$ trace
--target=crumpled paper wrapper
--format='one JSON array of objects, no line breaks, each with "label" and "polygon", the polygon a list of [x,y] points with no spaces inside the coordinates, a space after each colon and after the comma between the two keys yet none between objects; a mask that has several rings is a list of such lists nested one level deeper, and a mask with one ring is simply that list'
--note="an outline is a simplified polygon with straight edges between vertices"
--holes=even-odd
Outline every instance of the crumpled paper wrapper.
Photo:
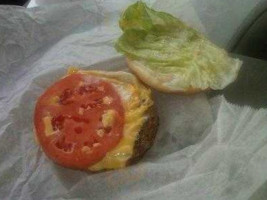
[{"label": "crumpled paper wrapper", "polygon": [[[192,96],[178,96],[154,92],[155,100],[160,118],[160,125],[157,137],[153,147],[138,164],[123,169],[98,173],[88,173],[64,168],[52,163],[44,154],[35,142],[33,134],[33,110],[38,96],[54,81],[61,77],[70,64],[86,69],[126,70],[124,58],[117,53],[113,47],[114,41],[121,33],[117,25],[118,18],[122,10],[134,1],[102,1],[98,0],[68,3],[35,8],[27,10],[19,7],[0,7],[0,190],[0,199],[19,199],[23,200],[48,199],[116,199],[159,199],[214,200],[245,199],[252,200],[265,199],[266,195],[267,165],[267,109],[255,110],[248,107],[241,107],[228,103],[221,95],[210,99],[204,94],[200,94]],[[170,1],[150,0],[148,4],[166,11],[171,7],[166,5],[175,5],[178,10],[170,9],[171,13],[180,17],[204,33],[210,33],[208,29],[196,12],[193,2],[188,0],[176,2]]]}]

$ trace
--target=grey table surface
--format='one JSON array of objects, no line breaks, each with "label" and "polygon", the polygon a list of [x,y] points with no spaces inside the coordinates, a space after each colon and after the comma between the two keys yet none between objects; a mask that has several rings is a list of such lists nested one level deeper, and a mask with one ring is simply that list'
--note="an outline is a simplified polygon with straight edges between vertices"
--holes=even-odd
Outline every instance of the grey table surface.
[{"label": "grey table surface", "polygon": [[[203,24],[207,31],[206,34],[211,40],[220,46],[230,51],[243,34],[243,33],[251,24],[260,13],[267,9],[267,0],[234,0],[236,1],[228,0],[221,1],[219,0],[191,0],[187,3],[191,4],[199,18]],[[30,8],[38,6],[47,5],[58,3],[81,1],[82,0],[30,0],[30,1],[27,7]],[[95,2],[100,2],[102,4],[109,0],[95,0]],[[167,8],[170,10],[173,8]],[[153,0],[150,1],[153,2]]]}]

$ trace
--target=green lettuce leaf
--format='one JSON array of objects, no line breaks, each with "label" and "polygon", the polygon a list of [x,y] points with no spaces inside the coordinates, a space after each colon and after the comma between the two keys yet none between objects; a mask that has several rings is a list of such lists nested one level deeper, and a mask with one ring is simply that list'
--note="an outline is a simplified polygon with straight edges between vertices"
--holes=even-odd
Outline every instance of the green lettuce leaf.
[{"label": "green lettuce leaf", "polygon": [[230,83],[234,81],[237,75],[241,65],[241,61],[229,57],[227,52],[213,44],[202,35],[194,29],[188,26],[178,19],[167,13],[162,12],[158,12],[148,7],[145,3],[139,1],[128,7],[121,17],[119,23],[120,27],[123,32],[122,36],[118,39],[115,46],[117,50],[132,59],[141,62],[152,70],[164,74],[171,74],[180,80],[172,83],[178,86],[182,83],[183,87],[189,87],[205,89],[207,88],[218,89],[222,89]]}]

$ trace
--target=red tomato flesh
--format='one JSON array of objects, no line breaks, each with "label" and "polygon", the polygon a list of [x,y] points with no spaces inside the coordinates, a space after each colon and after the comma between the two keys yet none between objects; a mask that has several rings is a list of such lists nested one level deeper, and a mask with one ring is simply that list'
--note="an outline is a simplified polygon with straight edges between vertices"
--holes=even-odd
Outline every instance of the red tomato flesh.
[{"label": "red tomato flesh", "polygon": [[[120,96],[114,88],[112,84],[99,78],[84,74],[77,73],[68,76],[60,80],[47,89],[38,100],[35,108],[34,121],[37,137],[46,155],[55,162],[66,167],[81,169],[85,169],[98,162],[105,156],[107,152],[113,149],[119,142],[122,137],[124,120],[124,111]],[[108,127],[104,127],[102,120],[102,115],[108,110],[114,110],[114,119],[112,125]],[[46,134],[46,130],[44,118],[49,117],[52,128],[52,134]],[[103,103],[104,96],[113,99],[108,105]],[[101,134],[97,134],[100,129]]]}]

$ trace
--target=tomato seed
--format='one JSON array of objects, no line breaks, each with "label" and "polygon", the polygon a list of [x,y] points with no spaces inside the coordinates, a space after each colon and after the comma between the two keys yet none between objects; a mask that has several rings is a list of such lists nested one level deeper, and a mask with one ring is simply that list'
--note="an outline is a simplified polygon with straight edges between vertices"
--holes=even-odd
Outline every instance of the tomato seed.
[{"label": "tomato seed", "polygon": [[52,124],[53,130],[56,131],[54,130],[59,130],[63,129],[63,126],[65,118],[63,115],[58,115],[60,116],[53,117],[51,122]]},{"label": "tomato seed", "polygon": [[75,127],[74,130],[77,134],[81,134],[82,132],[82,128],[80,127]]},{"label": "tomato seed", "polygon": [[73,95],[73,91],[69,89],[65,89],[61,95],[60,95],[59,99],[59,103],[63,104],[61,105],[66,105],[74,102],[68,99]]},{"label": "tomato seed", "polygon": [[91,93],[97,91],[97,88],[95,86],[89,85],[84,85],[80,87],[79,87],[78,91],[80,95],[83,95],[85,93],[89,93],[90,92]]}]

